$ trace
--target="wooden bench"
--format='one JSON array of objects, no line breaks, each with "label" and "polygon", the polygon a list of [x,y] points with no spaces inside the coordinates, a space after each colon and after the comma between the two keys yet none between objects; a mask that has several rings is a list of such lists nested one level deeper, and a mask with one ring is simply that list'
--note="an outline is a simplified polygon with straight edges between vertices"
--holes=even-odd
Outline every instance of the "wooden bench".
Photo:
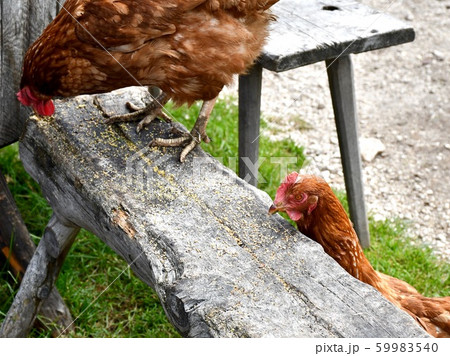
[{"label": "wooden bench", "polygon": [[[377,11],[352,0],[282,0],[272,7],[277,19],[272,25],[268,42],[258,62],[248,75],[239,77],[239,157],[248,157],[253,164],[258,161],[261,92],[263,68],[272,71],[281,72],[325,60],[334,112],[351,218],[363,247],[369,247],[370,241],[363,191],[363,183],[360,153],[358,143],[358,127],[351,54],[374,50],[413,41],[415,36],[413,28],[390,16]],[[239,166],[239,174],[241,178],[250,177],[249,183],[257,185],[257,174],[240,159]]]},{"label": "wooden bench", "polygon": [[169,319],[182,335],[194,337],[413,337],[427,336],[411,317],[391,304],[373,288],[353,278],[325,253],[320,245],[305,237],[279,215],[268,216],[268,208],[272,201],[267,194],[246,183],[212,157],[197,148],[182,165],[179,161],[180,148],[148,148],[148,142],[160,135],[171,135],[171,126],[164,122],[156,122],[146,131],[136,134],[136,124],[105,125],[102,113],[95,104],[95,99],[109,112],[124,113],[127,100],[137,103],[150,100],[145,88],[129,88],[118,92],[96,96],[82,96],[63,101],[56,100],[56,114],[52,119],[30,118],[20,141],[20,154],[25,167],[41,187],[54,212],[27,270],[20,288],[0,329],[0,336],[26,336],[39,306],[51,290],[65,257],[80,227],[91,231],[127,261],[137,276],[156,291]]}]

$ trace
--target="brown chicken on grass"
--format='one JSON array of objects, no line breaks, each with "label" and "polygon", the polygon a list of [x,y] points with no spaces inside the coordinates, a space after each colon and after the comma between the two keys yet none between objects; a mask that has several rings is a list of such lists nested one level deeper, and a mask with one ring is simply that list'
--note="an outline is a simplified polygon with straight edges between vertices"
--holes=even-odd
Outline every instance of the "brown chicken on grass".
[{"label": "brown chicken on grass", "polygon": [[216,98],[224,86],[231,83],[233,75],[245,73],[260,53],[267,34],[267,26],[272,17],[268,9],[279,0],[67,0],[59,14],[30,48],[25,56],[22,79],[18,98],[23,105],[31,106],[39,115],[50,116],[54,113],[53,96],[69,97],[84,94],[102,93],[133,85],[158,86],[163,92],[157,99],[157,104],[127,115],[111,117],[109,122],[138,120],[139,116],[147,115],[138,126],[138,130],[158,116],[168,120],[161,107],[171,98],[176,105],[191,104],[198,100],[204,101],[199,117],[190,134],[183,134],[177,139],[156,139],[153,144],[164,146],[186,146],[180,157],[181,162],[200,141],[208,142],[206,126]]},{"label": "brown chicken on grass", "polygon": [[286,178],[277,191],[273,205],[269,208],[269,213],[286,212],[291,219],[295,221],[299,229],[303,234],[321,244],[325,251],[329,255],[354,277],[376,288],[387,299],[395,305],[408,313],[431,335],[437,337],[450,337],[450,297],[434,298],[428,298],[423,296],[414,288],[405,282],[374,270],[364,254],[352,225],[343,207],[328,185],[323,179],[313,176],[300,175],[296,173],[291,173]]}]

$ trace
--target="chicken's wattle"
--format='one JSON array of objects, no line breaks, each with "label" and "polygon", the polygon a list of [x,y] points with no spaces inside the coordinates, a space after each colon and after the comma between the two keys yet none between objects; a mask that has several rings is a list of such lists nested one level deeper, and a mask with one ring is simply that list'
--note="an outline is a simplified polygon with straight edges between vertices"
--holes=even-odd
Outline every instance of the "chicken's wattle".
[{"label": "chicken's wattle", "polygon": [[34,104],[33,103],[33,107],[38,114],[42,116],[52,116],[55,110],[54,104],[52,100],[48,100],[46,101],[40,101]]},{"label": "chicken's wattle", "polygon": [[41,116],[50,116],[54,114],[55,109],[53,101],[51,99],[47,100],[38,99],[33,93],[29,87],[26,86],[20,90],[17,94],[18,99],[23,105],[28,106],[32,106],[35,112]]}]

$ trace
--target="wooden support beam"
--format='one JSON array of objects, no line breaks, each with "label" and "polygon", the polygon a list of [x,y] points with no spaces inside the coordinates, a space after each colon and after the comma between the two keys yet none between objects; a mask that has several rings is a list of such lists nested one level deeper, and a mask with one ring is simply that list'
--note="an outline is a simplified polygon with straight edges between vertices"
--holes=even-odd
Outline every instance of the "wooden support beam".
[{"label": "wooden support beam", "polygon": [[259,139],[261,107],[262,66],[258,63],[256,63],[250,70],[248,74],[239,76],[239,176],[253,186],[257,186],[258,180]]},{"label": "wooden support beam", "polygon": [[[36,249],[36,247],[31,238],[18,210],[13,197],[8,188],[5,178],[0,171],[0,248],[6,260],[16,277],[21,280]],[[56,288],[52,288],[49,296],[42,304],[39,310],[39,315],[43,322],[51,325],[52,331],[52,335],[56,336],[61,334],[64,330],[69,331],[73,330],[72,324],[73,320],[70,312]]]},{"label": "wooden support beam", "polygon": [[370,247],[370,236],[365,204],[362,171],[362,166],[359,145],[358,124],[354,84],[353,68],[350,55],[344,55],[337,58],[327,60],[326,63],[338,137],[345,182],[350,214],[356,232],[363,248]]},{"label": "wooden support beam", "polygon": [[26,337],[30,331],[42,302],[46,300],[50,296],[61,267],[66,256],[79,230],[79,227],[70,225],[54,215],[50,221],[38,246],[28,266],[20,287],[10,308],[0,328],[0,337]]}]

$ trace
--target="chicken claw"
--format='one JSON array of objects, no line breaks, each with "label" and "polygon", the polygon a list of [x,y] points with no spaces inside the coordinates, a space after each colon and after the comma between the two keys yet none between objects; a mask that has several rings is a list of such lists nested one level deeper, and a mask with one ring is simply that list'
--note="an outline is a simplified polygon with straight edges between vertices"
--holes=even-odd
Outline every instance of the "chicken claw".
[{"label": "chicken claw", "polygon": [[180,162],[184,162],[188,154],[201,142],[201,138],[192,136],[192,138],[190,133],[185,133],[180,137],[171,139],[155,138],[150,144],[150,146],[174,147],[178,147],[187,144],[182,151],[180,155]]},{"label": "chicken claw", "polygon": [[204,102],[203,104],[196,122],[190,133],[180,131],[174,127],[173,129],[179,137],[170,139],[156,138],[150,143],[150,146],[175,147],[185,146],[184,147],[180,155],[180,162],[184,162],[188,154],[198,145],[202,142],[209,143],[210,139],[206,133],[206,128],[208,121],[216,100],[216,98]]},{"label": "chicken claw", "polygon": [[136,130],[139,133],[143,128],[151,123],[157,117],[161,118],[167,122],[172,122],[172,119],[168,115],[164,113],[163,109],[163,105],[167,102],[169,98],[165,93],[161,93],[149,104],[143,108],[140,108],[130,102],[126,103],[128,109],[132,110],[133,112],[121,115],[110,116],[105,122],[109,124],[120,122],[126,122],[137,121],[140,117],[145,116],[139,123]]}]

